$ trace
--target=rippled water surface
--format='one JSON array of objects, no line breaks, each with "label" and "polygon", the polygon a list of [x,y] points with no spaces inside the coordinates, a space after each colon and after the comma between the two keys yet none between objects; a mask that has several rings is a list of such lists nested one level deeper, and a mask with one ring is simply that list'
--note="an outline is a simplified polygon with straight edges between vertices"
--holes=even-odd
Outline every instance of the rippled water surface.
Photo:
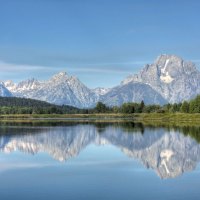
[{"label": "rippled water surface", "polygon": [[0,129],[0,195],[2,200],[11,199],[46,199],[99,200],[115,200],[150,199],[154,200],[171,199],[200,199],[200,170],[199,166],[200,158],[200,128],[187,126],[175,127],[165,127],[145,126],[141,124],[127,123],[123,122],[119,123],[79,123],[65,122],[67,123],[39,124],[33,125],[32,123],[22,124],[1,124]]}]

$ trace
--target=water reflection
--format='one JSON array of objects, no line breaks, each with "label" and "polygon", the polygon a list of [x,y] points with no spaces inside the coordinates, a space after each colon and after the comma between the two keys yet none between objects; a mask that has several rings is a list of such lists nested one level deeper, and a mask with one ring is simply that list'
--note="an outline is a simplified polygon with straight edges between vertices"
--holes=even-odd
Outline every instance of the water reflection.
[{"label": "water reflection", "polygon": [[180,175],[188,171],[194,170],[200,159],[199,131],[199,127],[157,127],[143,126],[142,124],[126,123],[69,123],[65,124],[53,124],[56,126],[38,126],[30,126],[30,124],[23,126],[10,126],[6,125],[0,127],[0,152],[9,153],[17,150],[32,154],[36,154],[40,152],[45,152],[52,156],[55,159],[63,162],[72,157],[78,156],[79,153],[90,144],[102,145],[109,144],[113,145],[120,149],[123,153],[132,158],[137,159],[147,168],[151,168],[162,178],[172,178]]}]

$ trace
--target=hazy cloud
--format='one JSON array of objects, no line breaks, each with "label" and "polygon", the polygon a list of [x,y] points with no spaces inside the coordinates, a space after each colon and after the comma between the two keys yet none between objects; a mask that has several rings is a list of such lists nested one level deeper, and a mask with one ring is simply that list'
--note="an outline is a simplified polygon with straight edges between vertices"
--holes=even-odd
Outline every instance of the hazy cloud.
[{"label": "hazy cloud", "polygon": [[27,71],[28,69],[28,71],[37,70],[45,69],[47,67],[42,66],[26,65],[13,64],[4,62],[2,61],[0,61],[0,68],[1,72],[14,72],[25,71],[23,70]]},{"label": "hazy cloud", "polygon": [[130,62],[96,63],[98,64],[72,65],[59,67],[53,66],[32,65],[24,64],[20,64],[8,63],[0,60],[0,69],[1,73],[0,78],[1,81],[9,80],[13,80],[15,82],[19,82],[22,80],[30,78],[35,78],[39,80],[46,80],[55,74],[61,72],[59,71],[64,71],[71,75],[78,77],[81,81],[89,87],[93,88],[98,87],[112,87],[120,83],[122,79],[131,74],[137,73],[146,62],[144,61]]},{"label": "hazy cloud", "polygon": [[46,71],[58,72],[61,71],[65,70],[70,72],[96,72],[96,73],[100,72],[105,73],[103,72],[110,73],[127,73],[127,71],[134,71],[135,66],[140,67],[146,63],[148,63],[146,61],[126,62],[122,63],[124,62],[114,63],[116,62],[110,63],[102,63],[92,64],[88,64],[84,66],[81,65],[73,67],[72,66],[68,67],[61,67],[49,66],[29,65],[21,64],[23,65],[17,64],[9,63],[2,61],[0,61],[0,68],[1,72],[11,73],[22,72]]}]

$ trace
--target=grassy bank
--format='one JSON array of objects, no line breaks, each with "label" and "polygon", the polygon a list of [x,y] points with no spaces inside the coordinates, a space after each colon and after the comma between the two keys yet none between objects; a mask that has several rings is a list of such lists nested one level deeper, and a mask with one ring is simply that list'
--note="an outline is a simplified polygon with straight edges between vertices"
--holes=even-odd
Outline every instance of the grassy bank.
[{"label": "grassy bank", "polygon": [[111,119],[120,118],[132,118],[135,116],[133,115],[115,114],[106,114],[102,113],[104,114],[14,114],[4,115],[0,115],[0,119],[93,119],[91,118],[100,119],[104,119],[113,118]]},{"label": "grassy bank", "polygon": [[144,113],[140,113],[142,114],[136,114],[135,117],[138,121],[144,121],[142,122],[149,121],[167,122],[177,122],[175,121],[184,122],[199,122],[200,124],[200,113],[193,114],[183,113],[148,113],[150,114]]},{"label": "grassy bank", "polygon": [[16,119],[66,119],[94,119],[99,119],[103,120],[112,119],[124,119],[131,120],[139,122],[162,122],[167,123],[178,122],[199,123],[200,125],[200,113],[196,114],[176,113],[150,113],[130,114],[108,114],[102,113],[104,114],[34,114],[30,115],[30,114],[0,115],[0,120],[11,119],[9,120]]}]

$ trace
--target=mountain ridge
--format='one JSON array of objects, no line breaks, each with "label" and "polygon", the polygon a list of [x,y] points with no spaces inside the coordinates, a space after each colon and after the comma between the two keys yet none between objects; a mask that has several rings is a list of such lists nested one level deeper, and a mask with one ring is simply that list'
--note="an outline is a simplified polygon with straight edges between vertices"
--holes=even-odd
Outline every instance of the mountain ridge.
[{"label": "mountain ridge", "polygon": [[173,55],[162,54],[151,64],[146,64],[138,74],[130,75],[126,78],[118,85],[112,88],[100,88],[90,89],[75,76],[71,76],[65,72],[61,72],[56,74],[46,81],[39,81],[33,78],[22,81],[17,84],[12,82],[11,80],[3,82],[0,86],[1,90],[0,96],[4,95],[28,98],[40,100],[59,105],[68,105],[80,108],[87,108],[94,107],[98,101],[101,101],[109,106],[118,106],[126,102],[141,102],[142,100],[147,104],[158,104],[162,105],[168,103],[176,103],[191,99],[200,93],[200,73],[195,64],[189,61],[185,61],[180,57]]}]

